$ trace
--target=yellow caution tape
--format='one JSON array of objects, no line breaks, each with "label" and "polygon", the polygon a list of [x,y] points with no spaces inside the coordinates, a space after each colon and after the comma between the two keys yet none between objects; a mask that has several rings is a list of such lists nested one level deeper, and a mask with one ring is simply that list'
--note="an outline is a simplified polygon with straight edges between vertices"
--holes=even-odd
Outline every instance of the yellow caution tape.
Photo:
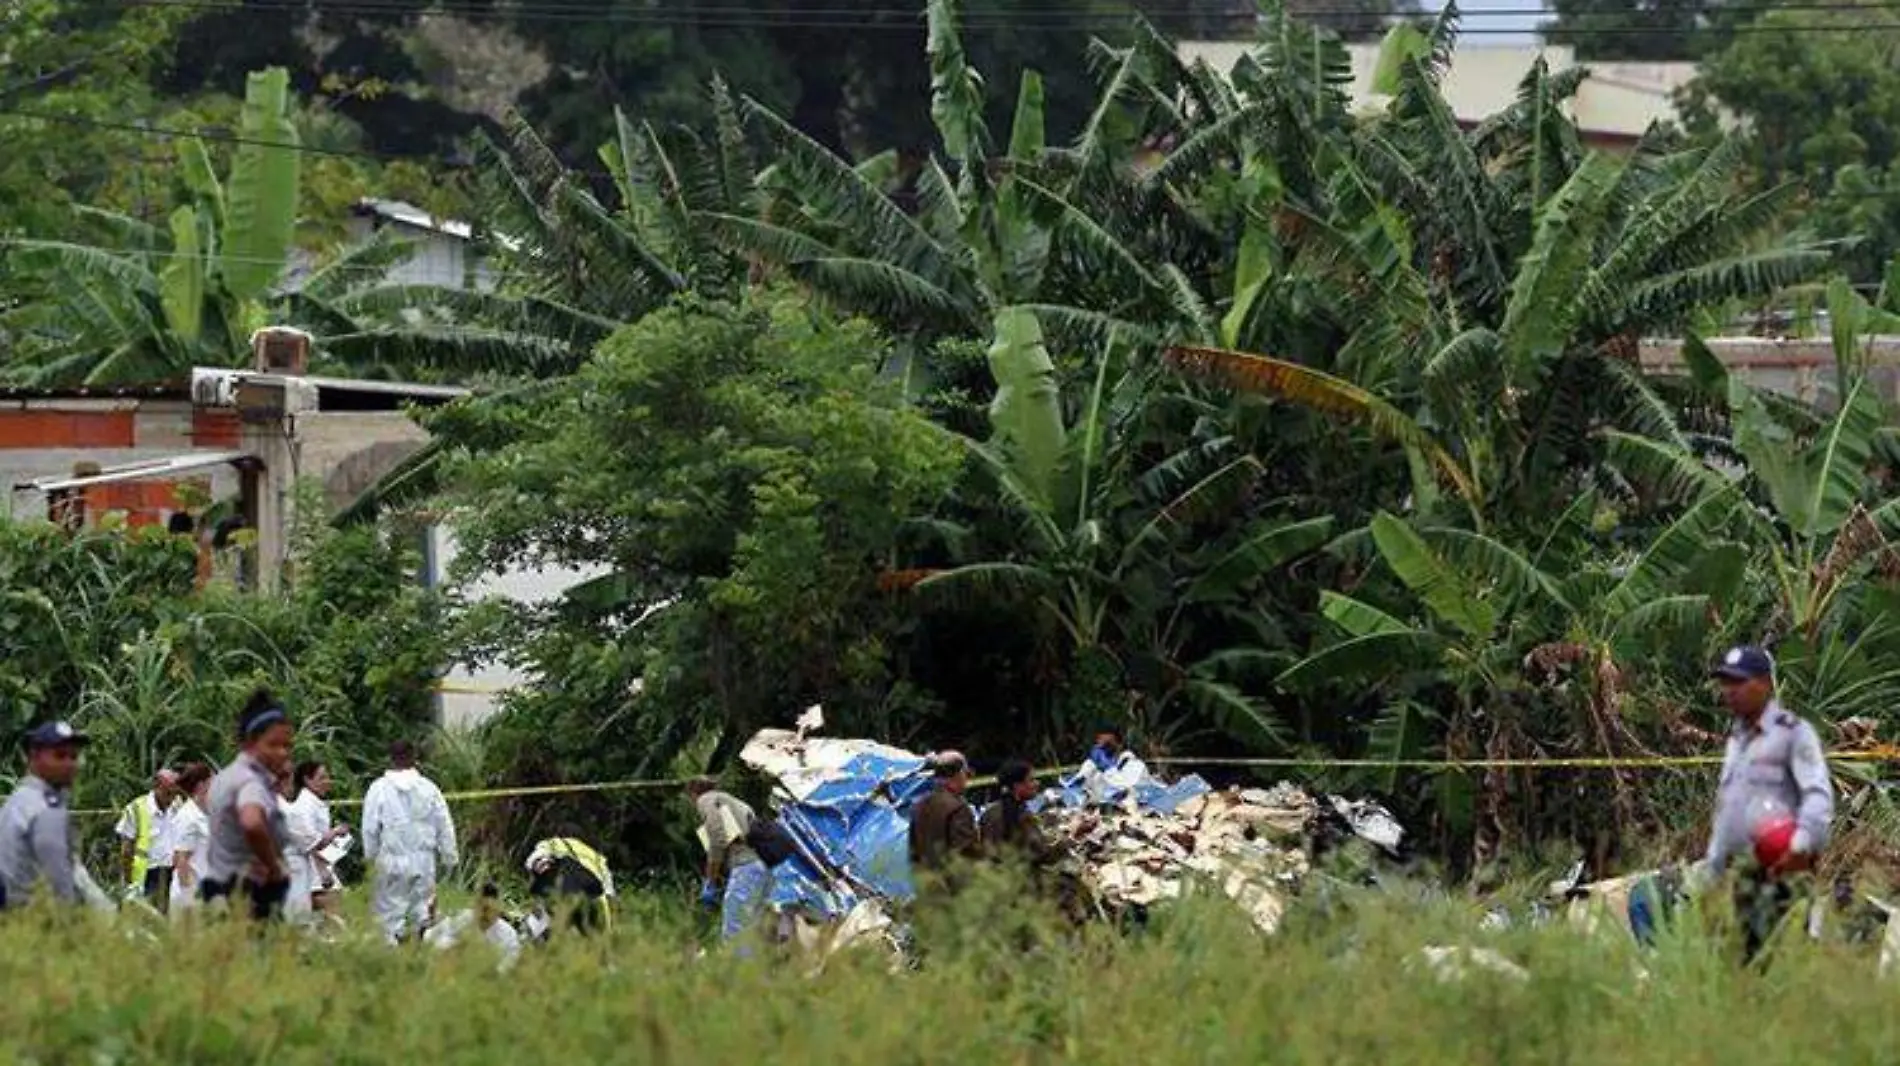
[{"label": "yellow caution tape", "polygon": [[[1277,768],[1382,768],[1458,770],[1470,769],[1632,769],[1719,766],[1725,759],[1721,754],[1686,756],[1594,757],[1541,757],[1485,759],[1411,759],[1262,757],[1258,758],[1185,757],[1159,757],[1145,760],[1152,765],[1169,765]],[[1900,748],[1888,747],[1828,752],[1826,758],[1831,762],[1873,762],[1900,761]]]},{"label": "yellow caution tape", "polygon": [[[1157,757],[1146,760],[1151,765],[1300,769],[1331,769],[1335,768],[1457,770],[1492,769],[1634,769],[1720,766],[1724,758],[1718,754],[1687,756],[1506,758],[1500,759],[1406,759],[1259,757]],[[678,778],[525,786],[448,792],[443,795],[449,803],[621,791],[641,791],[683,788],[688,779]],[[1829,762],[1877,762],[1900,761],[1900,746],[1835,751],[1827,754]],[[1033,769],[1036,778],[1058,777],[1069,771],[1069,766]],[[75,816],[98,816],[119,813],[116,809],[75,809]],[[997,783],[994,774],[971,779],[971,786],[984,787]],[[362,799],[331,800],[331,807],[360,807]]]}]

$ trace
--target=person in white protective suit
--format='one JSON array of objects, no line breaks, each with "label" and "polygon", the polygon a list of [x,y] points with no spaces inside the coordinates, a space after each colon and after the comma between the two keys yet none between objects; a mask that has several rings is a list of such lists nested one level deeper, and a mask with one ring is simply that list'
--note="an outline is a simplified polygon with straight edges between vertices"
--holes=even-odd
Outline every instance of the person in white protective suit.
[{"label": "person in white protective suit", "polygon": [[1101,803],[1109,789],[1132,789],[1150,777],[1146,763],[1127,748],[1123,732],[1119,727],[1105,724],[1097,729],[1092,750],[1077,771],[1064,783],[1079,785],[1088,793],[1092,802]]},{"label": "person in white protective suit", "polygon": [[447,804],[439,788],[416,769],[413,747],[400,741],[391,746],[391,769],[371,785],[364,800],[361,826],[365,857],[373,867],[371,910],[390,943],[399,943],[421,933],[428,920],[438,872],[454,865],[458,858],[455,830]]}]

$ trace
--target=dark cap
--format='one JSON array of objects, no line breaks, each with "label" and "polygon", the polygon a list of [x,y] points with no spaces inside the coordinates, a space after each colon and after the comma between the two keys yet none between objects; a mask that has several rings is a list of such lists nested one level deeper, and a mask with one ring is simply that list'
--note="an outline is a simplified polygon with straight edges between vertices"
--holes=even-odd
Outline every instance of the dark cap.
[{"label": "dark cap", "polygon": [[1729,649],[1712,670],[1710,675],[1717,679],[1731,681],[1746,681],[1764,677],[1772,677],[1775,670],[1775,663],[1771,655],[1761,647],[1750,645],[1743,645]]},{"label": "dark cap", "polygon": [[70,724],[61,719],[40,724],[27,732],[25,736],[25,743],[28,751],[67,745],[83,746],[89,743],[90,738],[77,730]]}]

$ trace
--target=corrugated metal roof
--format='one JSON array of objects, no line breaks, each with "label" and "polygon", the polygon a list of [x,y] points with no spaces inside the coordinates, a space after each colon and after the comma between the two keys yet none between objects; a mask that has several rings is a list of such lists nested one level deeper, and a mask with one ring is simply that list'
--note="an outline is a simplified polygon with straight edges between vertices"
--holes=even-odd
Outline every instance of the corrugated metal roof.
[{"label": "corrugated metal roof", "polygon": [[162,459],[150,460],[102,469],[96,474],[77,476],[62,475],[38,479],[30,483],[30,488],[44,493],[111,483],[168,478],[184,473],[230,464],[248,458],[243,452],[188,452]]}]

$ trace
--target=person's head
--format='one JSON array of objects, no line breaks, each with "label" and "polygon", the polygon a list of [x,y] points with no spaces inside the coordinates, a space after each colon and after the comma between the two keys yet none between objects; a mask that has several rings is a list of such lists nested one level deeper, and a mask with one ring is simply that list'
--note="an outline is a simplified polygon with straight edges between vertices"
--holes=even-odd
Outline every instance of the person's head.
[{"label": "person's head", "polygon": [[190,536],[195,532],[195,521],[189,512],[177,511],[169,515],[167,522],[167,532],[173,535]]},{"label": "person's head", "polygon": [[238,719],[238,737],[240,749],[259,761],[274,775],[287,774],[290,769],[294,728],[288,713],[268,689],[260,688],[251,695]]},{"label": "person's head", "polygon": [[1744,645],[1730,649],[1710,673],[1719,686],[1722,702],[1736,718],[1751,722],[1759,717],[1775,694],[1775,664],[1771,655],[1760,647]]},{"label": "person's head", "polygon": [[1102,748],[1113,755],[1118,755],[1125,747],[1125,740],[1121,729],[1113,725],[1105,724],[1097,728],[1094,740],[1095,745]]},{"label": "person's head", "polygon": [[685,792],[688,797],[695,800],[704,795],[717,789],[717,781],[710,776],[700,775],[688,780],[684,787]]},{"label": "person's head", "polygon": [[309,760],[298,763],[294,770],[292,792],[293,798],[307,789],[320,798],[327,798],[332,785],[332,781],[325,765],[319,761]]},{"label": "person's head", "polygon": [[68,788],[76,778],[82,750],[89,742],[89,738],[64,721],[55,721],[42,724],[27,733],[28,769],[34,776],[56,788]]},{"label": "person's head", "polygon": [[1018,759],[1012,759],[1004,764],[997,772],[997,782],[1007,795],[1019,802],[1026,802],[1035,796],[1037,791],[1037,782],[1032,768],[1028,762]]},{"label": "person's head", "polygon": [[939,752],[931,758],[930,764],[934,778],[938,787],[955,794],[961,794],[968,786],[971,776],[967,760],[961,753],[954,751]]},{"label": "person's head", "polygon": [[411,743],[405,740],[397,740],[390,745],[389,754],[390,768],[398,770],[406,770],[415,768],[417,761],[415,749]]},{"label": "person's head", "polygon": [[155,774],[153,792],[160,807],[168,807],[181,793],[178,784],[178,774],[169,768],[162,768]]},{"label": "person's head", "polygon": [[483,883],[480,889],[477,901],[477,911],[480,923],[484,928],[492,924],[501,917],[502,907],[501,894],[498,885],[492,881]]},{"label": "person's head", "polygon": [[202,807],[205,805],[213,772],[209,766],[201,762],[196,762],[185,765],[178,773],[176,785],[181,794],[189,796]]}]

